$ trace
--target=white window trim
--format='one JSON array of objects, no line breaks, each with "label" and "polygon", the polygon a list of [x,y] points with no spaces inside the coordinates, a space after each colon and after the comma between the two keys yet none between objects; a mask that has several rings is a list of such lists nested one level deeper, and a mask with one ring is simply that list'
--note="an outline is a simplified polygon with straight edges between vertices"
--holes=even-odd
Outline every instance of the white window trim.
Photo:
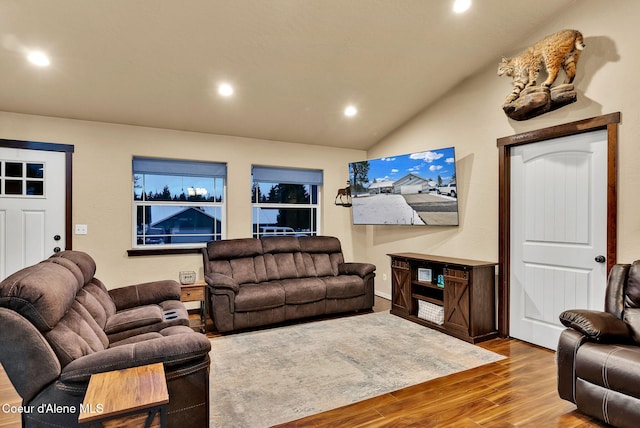
[{"label": "white window trim", "polygon": [[[308,203],[310,204],[298,204],[276,203],[266,203],[252,202],[251,206],[252,212],[251,218],[252,222],[251,226],[252,230],[251,234],[254,236],[253,228],[253,212],[255,208],[271,209],[290,208],[308,208],[310,209],[315,208],[315,222],[316,226],[315,235],[319,236],[321,235],[322,203],[322,185],[317,185],[317,204]],[[252,187],[254,183],[252,180]]]},{"label": "white window trim", "polygon": [[210,202],[198,201],[194,202],[184,201],[175,202],[169,201],[157,201],[135,200],[134,178],[135,171],[131,171],[131,199],[132,203],[131,220],[131,248],[137,250],[153,250],[176,249],[202,248],[206,247],[207,242],[197,243],[183,243],[147,245],[137,243],[137,226],[136,222],[137,210],[138,206],[158,206],[162,205],[171,206],[205,206],[220,207],[220,217],[221,225],[220,236],[222,240],[227,238],[227,177],[225,176],[223,180],[222,193],[222,202]]}]

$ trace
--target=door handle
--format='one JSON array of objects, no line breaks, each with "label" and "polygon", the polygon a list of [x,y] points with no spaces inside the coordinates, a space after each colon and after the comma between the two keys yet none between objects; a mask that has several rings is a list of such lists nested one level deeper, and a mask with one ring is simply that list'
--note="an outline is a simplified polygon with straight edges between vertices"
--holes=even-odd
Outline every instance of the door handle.
[{"label": "door handle", "polygon": [[599,255],[595,257],[595,261],[598,263],[604,263],[606,259],[605,256],[601,255]]}]

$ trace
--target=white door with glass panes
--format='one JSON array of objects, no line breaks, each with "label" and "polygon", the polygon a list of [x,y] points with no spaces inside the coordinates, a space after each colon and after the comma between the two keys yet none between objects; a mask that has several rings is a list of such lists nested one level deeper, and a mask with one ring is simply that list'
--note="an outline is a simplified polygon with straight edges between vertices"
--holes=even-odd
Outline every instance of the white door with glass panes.
[{"label": "white door with glass panes", "polygon": [[602,130],[518,146],[511,149],[511,181],[510,320],[510,336],[551,349],[556,349],[560,333],[564,328],[559,321],[559,314],[566,309],[603,309],[606,284],[607,205],[607,132]]},{"label": "white door with glass panes", "polygon": [[0,147],[0,278],[4,278],[22,268],[39,262],[57,251],[65,248],[65,153],[57,152]]}]

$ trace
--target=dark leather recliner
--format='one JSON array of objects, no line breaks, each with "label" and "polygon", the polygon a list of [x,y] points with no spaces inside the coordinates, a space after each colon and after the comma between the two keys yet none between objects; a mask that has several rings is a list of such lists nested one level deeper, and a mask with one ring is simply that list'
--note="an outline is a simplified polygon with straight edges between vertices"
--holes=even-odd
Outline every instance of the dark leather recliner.
[{"label": "dark leather recliner", "polygon": [[604,311],[584,310],[565,310],[560,316],[560,321],[568,328],[561,333],[557,353],[558,379],[558,390],[560,397],[576,404],[579,411],[617,427],[640,427],[640,259],[631,265],[625,264],[614,265],[609,275],[605,300]]}]

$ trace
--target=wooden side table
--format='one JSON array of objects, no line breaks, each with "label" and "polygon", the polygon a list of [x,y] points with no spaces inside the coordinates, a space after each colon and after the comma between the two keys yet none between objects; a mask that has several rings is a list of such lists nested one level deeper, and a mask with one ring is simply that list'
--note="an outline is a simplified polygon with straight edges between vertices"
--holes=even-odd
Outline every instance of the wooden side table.
[{"label": "wooden side table", "polygon": [[91,376],[86,394],[81,407],[78,421],[81,427],[87,428],[94,427],[123,427],[158,427],[163,428],[167,426],[167,406],[169,399],[163,364],[158,363],[131,368],[96,374]]},{"label": "wooden side table", "polygon": [[203,280],[199,280],[192,284],[185,284],[181,285],[181,302],[192,302],[196,301],[200,303],[200,320],[190,320],[190,327],[205,334],[206,328],[206,289],[207,283]]}]

